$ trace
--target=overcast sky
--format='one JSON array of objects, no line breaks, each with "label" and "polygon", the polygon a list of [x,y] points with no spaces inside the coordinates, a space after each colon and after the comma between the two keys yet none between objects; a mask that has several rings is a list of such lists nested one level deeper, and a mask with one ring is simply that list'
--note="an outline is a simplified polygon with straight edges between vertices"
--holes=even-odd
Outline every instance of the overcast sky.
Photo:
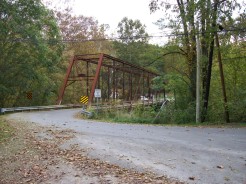
[{"label": "overcast sky", "polygon": [[75,2],[74,11],[78,14],[95,17],[99,22],[105,24],[109,24],[112,29],[116,29],[117,25],[122,19],[123,17],[127,17],[134,20],[139,19],[142,23],[146,25],[149,32],[149,34],[159,32],[157,26],[153,25],[153,22],[156,22],[158,18],[156,14],[150,14],[149,5],[149,1],[151,0],[75,0]]},{"label": "overcast sky", "polygon": [[[156,25],[152,24],[160,18],[165,18],[162,11],[158,11],[154,13],[150,14],[149,6],[150,0],[41,0],[44,1],[49,1],[56,5],[56,8],[60,7],[64,8],[70,6],[76,15],[80,15],[92,17],[99,21],[100,24],[108,24],[110,27],[109,33],[116,33],[117,26],[119,22],[124,18],[122,17],[127,17],[134,20],[139,19],[142,24],[146,25],[146,30],[149,35],[154,36],[158,36],[163,35]],[[159,37],[157,38],[152,38],[149,43],[156,43],[162,45],[168,40],[164,37]],[[238,2],[245,2],[245,0],[238,0]],[[173,2],[171,0],[167,2]],[[242,8],[245,10],[245,7]]]},{"label": "overcast sky", "polygon": [[[162,16],[161,12],[150,14],[149,5],[150,0],[54,0],[51,2],[59,2],[59,5],[55,5],[58,7],[59,6],[63,7],[70,6],[77,15],[81,15],[93,17],[98,20],[100,24],[108,24],[110,27],[110,33],[116,33],[116,29],[118,24],[123,18],[123,17],[127,17],[134,20],[138,19],[146,26],[146,30],[149,35],[153,36],[157,36],[161,35],[160,31],[157,26],[152,23],[155,22]],[[61,3],[61,1],[69,1],[69,3]],[[158,40],[158,43],[162,44],[160,40]],[[152,42],[156,42],[156,41],[152,40]]]}]

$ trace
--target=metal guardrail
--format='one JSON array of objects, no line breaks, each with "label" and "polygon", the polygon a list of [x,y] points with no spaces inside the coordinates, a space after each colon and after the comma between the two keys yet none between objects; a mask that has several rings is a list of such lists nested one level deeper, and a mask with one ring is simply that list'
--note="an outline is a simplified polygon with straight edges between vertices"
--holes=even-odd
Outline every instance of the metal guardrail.
[{"label": "metal guardrail", "polygon": [[165,100],[154,100],[156,101],[150,100],[147,100],[143,101],[134,102],[128,101],[128,102],[126,101],[113,104],[115,103],[99,103],[97,108],[97,105],[95,104],[93,104],[90,106],[94,109],[98,108],[100,110],[100,109],[113,108],[124,108],[135,107],[141,105],[145,105],[145,106],[157,104],[161,106],[164,101]]},{"label": "metal guardrail", "polygon": [[76,108],[80,108],[83,106],[81,105],[67,104],[69,105],[57,105],[41,106],[36,106],[24,107],[20,107],[4,108],[0,108],[0,114],[2,114],[14,112],[32,111],[51,110],[63,109]]},{"label": "metal guardrail", "polygon": [[103,112],[107,110],[114,109],[114,110],[119,109],[128,109],[133,108],[140,105],[144,105],[147,106],[156,104],[158,105],[162,105],[163,101],[144,101],[133,103],[129,101],[129,102],[120,103],[116,104],[100,104],[96,105],[94,104],[90,107],[90,111],[89,112],[86,108],[82,108],[81,113],[82,114],[86,115],[88,117],[92,117],[94,113]]},{"label": "metal guardrail", "polygon": [[93,116],[93,112],[85,111],[87,110],[83,109],[81,110],[81,114],[83,114],[87,116],[88,117],[92,117]]},{"label": "metal guardrail", "polygon": [[[52,110],[62,109],[77,108],[83,108],[82,113],[87,115],[91,117],[92,113],[88,111],[86,111],[83,107],[83,105],[77,104],[68,104],[66,105],[56,105],[42,106],[38,106],[20,107],[2,108],[0,108],[0,114],[11,113],[16,112],[33,111]],[[161,101],[144,101],[141,103],[127,103],[111,105],[99,105],[97,108],[97,106],[93,104],[92,107],[94,109],[101,110],[114,108],[113,109],[129,108],[134,107],[140,105],[151,105],[159,103],[163,104],[162,103]]]}]

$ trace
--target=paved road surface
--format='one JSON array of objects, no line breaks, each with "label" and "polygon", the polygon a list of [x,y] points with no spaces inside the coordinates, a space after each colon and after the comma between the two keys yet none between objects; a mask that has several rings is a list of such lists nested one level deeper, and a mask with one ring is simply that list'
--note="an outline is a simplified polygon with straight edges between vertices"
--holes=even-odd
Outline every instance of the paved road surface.
[{"label": "paved road surface", "polygon": [[[246,184],[246,128],[237,129],[231,128],[197,128],[152,126],[140,125],[116,124],[111,123],[95,122],[87,120],[82,120],[74,118],[74,114],[80,111],[72,109],[68,110],[58,110],[37,112],[25,113],[18,113],[9,115],[9,118],[16,118],[38,123],[42,125],[60,129],[74,129],[77,133],[75,138],[66,144],[78,144],[82,147],[91,147],[89,155],[124,167],[131,168],[142,171],[152,171],[160,175],[166,175],[189,183],[214,184],[229,183],[242,184]],[[189,177],[195,177],[194,181],[190,180]]]}]

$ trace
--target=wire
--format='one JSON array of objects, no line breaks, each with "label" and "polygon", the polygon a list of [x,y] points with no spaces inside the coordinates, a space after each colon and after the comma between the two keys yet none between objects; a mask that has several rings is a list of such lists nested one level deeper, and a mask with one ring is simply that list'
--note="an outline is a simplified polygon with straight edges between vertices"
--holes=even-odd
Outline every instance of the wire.
[{"label": "wire", "polygon": [[245,57],[239,57],[227,58],[222,59],[222,60],[226,60],[239,59],[246,59],[246,55]]},{"label": "wire", "polygon": [[156,58],[156,59],[149,63],[141,67],[146,67],[151,65],[155,63],[157,61],[163,57],[163,55],[160,56]]},{"label": "wire", "polygon": [[[191,35],[190,33],[186,34],[187,33],[165,33],[164,35],[160,35],[154,36],[155,35],[144,36],[140,36],[122,37],[115,37],[107,38],[89,39],[65,39],[59,40],[55,39],[43,40],[51,43],[55,42],[72,43],[90,42],[105,41],[113,41],[120,40],[135,39],[154,38],[174,37],[189,35]],[[246,32],[246,29],[244,28],[238,28],[236,29],[231,29],[220,31],[221,30],[217,31],[210,32],[208,31],[203,33],[199,32],[197,32],[193,35],[197,35],[207,33],[220,33],[235,32],[240,31],[238,32],[242,33]],[[4,40],[5,42],[28,42],[33,41],[37,42],[39,40],[34,40],[30,38],[25,38],[27,39],[12,39]],[[3,42],[3,40],[1,40],[0,41],[1,42]]]}]

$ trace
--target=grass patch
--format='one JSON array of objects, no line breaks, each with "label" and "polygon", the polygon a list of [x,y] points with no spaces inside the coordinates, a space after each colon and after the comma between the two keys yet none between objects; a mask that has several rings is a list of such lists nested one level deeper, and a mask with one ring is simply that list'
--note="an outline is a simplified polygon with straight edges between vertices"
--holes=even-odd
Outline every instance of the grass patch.
[{"label": "grass patch", "polygon": [[[93,116],[88,119],[90,119],[100,121],[116,123],[138,124],[158,125],[162,126],[166,126],[197,127],[201,127],[222,128],[242,128],[246,127],[246,122],[235,122],[231,123],[219,122],[205,122],[201,123],[191,122],[185,118],[183,118],[181,112],[176,113],[180,115],[176,118],[182,119],[182,121],[178,121],[174,122],[171,118],[169,118],[167,113],[161,113],[160,112],[159,117],[155,118],[159,110],[154,107],[142,107],[140,106],[136,108],[131,110],[132,111],[126,110],[119,110],[115,109],[115,110],[112,109],[97,113],[97,111],[93,111]],[[79,118],[83,118],[84,119],[88,118],[87,116],[83,115],[79,115]]]},{"label": "grass patch", "polygon": [[140,106],[131,110],[125,109],[124,110],[110,109],[99,112],[95,111],[93,112],[93,116],[88,119],[90,119],[109,122],[123,123],[142,124],[151,124],[153,120],[154,116],[153,115],[155,114],[150,112],[152,111],[148,108],[145,108]]},{"label": "grass patch", "polygon": [[159,124],[162,125],[176,126],[187,127],[194,127],[211,128],[246,128],[246,122],[234,122],[230,123],[222,122],[202,122],[198,123],[194,122],[190,122],[186,123],[173,123]]},{"label": "grass patch", "polygon": [[4,142],[5,141],[11,137],[14,133],[14,128],[10,125],[9,124],[9,123],[4,120],[2,119],[4,118],[0,118],[0,143]]}]

